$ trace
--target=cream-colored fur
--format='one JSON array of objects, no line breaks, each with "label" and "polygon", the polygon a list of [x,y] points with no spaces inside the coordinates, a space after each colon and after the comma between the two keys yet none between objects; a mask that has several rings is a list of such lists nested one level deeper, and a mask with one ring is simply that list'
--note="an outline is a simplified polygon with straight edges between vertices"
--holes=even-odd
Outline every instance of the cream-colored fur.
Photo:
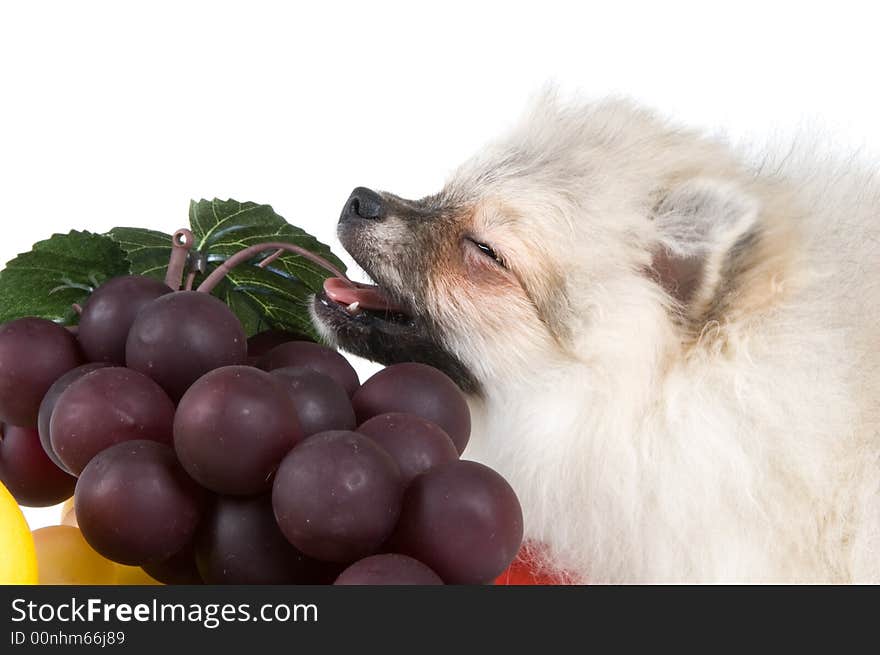
[{"label": "cream-colored fur", "polygon": [[[486,462],[507,477],[522,500],[527,540],[542,547],[545,565],[584,582],[880,582],[880,188],[875,167],[812,161],[810,149],[754,164],[722,143],[672,126],[624,101],[562,107],[551,97],[541,101],[519,128],[458,170],[443,194],[470,209],[468,230],[500,251],[523,290],[480,288],[479,281],[436,278],[428,302],[449,348],[473,371],[484,391],[472,400],[475,430],[465,456]],[[692,299],[678,303],[647,270],[658,251],[703,259],[702,284]],[[739,238],[751,230],[760,236],[738,258],[743,270],[725,269]]]}]

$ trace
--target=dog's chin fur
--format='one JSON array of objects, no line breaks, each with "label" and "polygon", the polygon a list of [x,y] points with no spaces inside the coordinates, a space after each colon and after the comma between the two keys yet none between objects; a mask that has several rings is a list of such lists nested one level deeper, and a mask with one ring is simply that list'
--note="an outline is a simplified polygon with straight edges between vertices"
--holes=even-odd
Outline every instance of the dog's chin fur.
[{"label": "dog's chin fur", "polygon": [[[443,231],[482,235],[502,249],[511,269],[493,271],[458,250],[460,238],[433,242],[408,223],[392,220],[373,232],[374,245],[359,253],[418,314],[431,318],[431,342],[473,380],[473,436],[465,456],[491,465],[510,481],[523,505],[527,541],[543,566],[576,582],[878,582],[880,575],[880,185],[866,167],[810,163],[811,147],[753,166],[723,144],[672,127],[623,101],[562,108],[552,98],[543,100],[518,129],[461,168],[442,192],[425,203],[456,207]],[[410,229],[428,257],[416,262],[406,248]],[[316,316],[327,337],[339,338],[340,330]],[[357,349],[347,336],[341,345]]]}]

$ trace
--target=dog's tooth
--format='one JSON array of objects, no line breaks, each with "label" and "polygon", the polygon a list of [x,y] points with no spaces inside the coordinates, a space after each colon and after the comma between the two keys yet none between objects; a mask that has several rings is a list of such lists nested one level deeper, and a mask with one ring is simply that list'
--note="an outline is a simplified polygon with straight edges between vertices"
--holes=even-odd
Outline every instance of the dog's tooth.
[{"label": "dog's tooth", "polygon": [[358,310],[359,306],[359,301],[356,301],[347,306],[347,310],[351,313],[353,313]]}]

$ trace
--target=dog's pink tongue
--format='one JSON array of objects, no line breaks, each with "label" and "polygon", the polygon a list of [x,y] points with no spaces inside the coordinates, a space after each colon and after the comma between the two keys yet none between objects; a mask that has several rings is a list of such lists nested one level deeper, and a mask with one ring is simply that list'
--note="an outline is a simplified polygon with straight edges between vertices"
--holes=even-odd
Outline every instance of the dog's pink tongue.
[{"label": "dog's pink tongue", "polygon": [[387,298],[378,287],[356,283],[346,279],[335,277],[325,279],[323,287],[326,294],[332,301],[348,306],[357,302],[359,308],[364,309],[383,311],[400,311],[398,307]]}]

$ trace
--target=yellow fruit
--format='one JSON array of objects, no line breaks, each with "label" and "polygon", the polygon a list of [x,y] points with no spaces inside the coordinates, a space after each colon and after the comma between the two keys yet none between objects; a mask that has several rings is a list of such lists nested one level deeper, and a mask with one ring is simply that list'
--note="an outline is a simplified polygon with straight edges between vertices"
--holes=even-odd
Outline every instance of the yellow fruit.
[{"label": "yellow fruit", "polygon": [[72,497],[63,504],[61,511],[61,518],[62,516],[61,524],[76,527],[78,527],[77,519],[74,508],[73,499]]},{"label": "yellow fruit", "polygon": [[150,577],[142,568],[135,566],[129,566],[118,564],[116,568],[117,575],[116,582],[117,585],[137,585],[141,586],[152,585],[159,585],[163,584]]},{"label": "yellow fruit", "polygon": [[117,565],[94,551],[85,540],[78,527],[63,525],[42,528],[32,532],[36,550],[40,584],[61,585],[115,585],[117,574]]},{"label": "yellow fruit", "polygon": [[38,579],[37,566],[34,543],[29,527],[17,503],[4,485],[0,482],[0,584],[36,584]]}]

